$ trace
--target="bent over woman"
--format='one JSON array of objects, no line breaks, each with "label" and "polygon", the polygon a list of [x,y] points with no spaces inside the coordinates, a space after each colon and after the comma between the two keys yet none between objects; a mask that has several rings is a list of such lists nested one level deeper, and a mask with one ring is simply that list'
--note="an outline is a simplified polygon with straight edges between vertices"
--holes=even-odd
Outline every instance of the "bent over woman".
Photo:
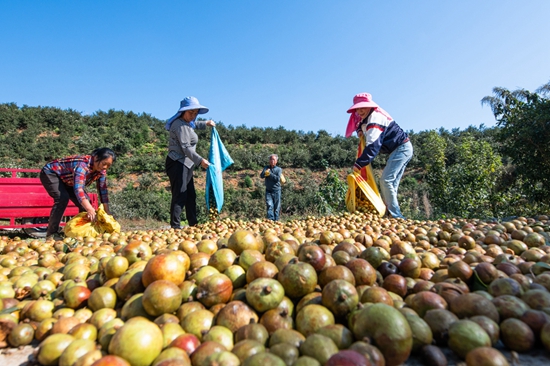
[{"label": "bent over woman", "polygon": [[84,187],[96,182],[100,198],[106,212],[110,215],[108,193],[106,179],[106,172],[116,160],[116,154],[109,148],[98,148],[89,155],[76,155],[54,160],[46,164],[41,171],[40,178],[42,184],[54,201],[48,223],[46,234],[47,239],[60,239],[58,233],[61,220],[70,199],[79,208],[79,212],[87,212],[87,216],[90,221],[95,221],[96,213],[85,191]]}]

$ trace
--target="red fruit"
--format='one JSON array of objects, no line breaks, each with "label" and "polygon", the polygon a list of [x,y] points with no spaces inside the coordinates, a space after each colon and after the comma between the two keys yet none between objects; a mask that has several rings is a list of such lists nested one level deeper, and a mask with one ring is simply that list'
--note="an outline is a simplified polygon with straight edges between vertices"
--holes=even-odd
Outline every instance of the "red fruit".
[{"label": "red fruit", "polygon": [[351,350],[342,350],[335,354],[330,357],[325,366],[371,366],[370,361],[363,355],[355,351]]},{"label": "red fruit", "polygon": [[81,286],[74,286],[64,291],[64,300],[67,307],[74,309],[80,308],[86,304],[89,297],[90,297],[91,291],[87,287]]},{"label": "red fruit", "polygon": [[201,343],[199,339],[195,335],[188,333],[180,335],[176,338],[170,343],[169,347],[177,347],[185,351],[190,356]]},{"label": "red fruit", "polygon": [[315,245],[304,245],[299,251],[298,257],[300,261],[308,263],[313,266],[316,271],[321,271],[325,267],[326,261],[326,257],[324,252],[319,246]]}]

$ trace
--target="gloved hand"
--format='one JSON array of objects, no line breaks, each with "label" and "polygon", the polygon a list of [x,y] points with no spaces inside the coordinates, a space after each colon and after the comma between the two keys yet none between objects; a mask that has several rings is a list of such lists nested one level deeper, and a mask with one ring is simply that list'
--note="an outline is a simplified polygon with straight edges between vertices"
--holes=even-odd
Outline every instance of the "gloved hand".
[{"label": "gloved hand", "polygon": [[267,177],[270,176],[270,170],[268,170],[270,169],[266,170],[264,174],[266,178]]}]

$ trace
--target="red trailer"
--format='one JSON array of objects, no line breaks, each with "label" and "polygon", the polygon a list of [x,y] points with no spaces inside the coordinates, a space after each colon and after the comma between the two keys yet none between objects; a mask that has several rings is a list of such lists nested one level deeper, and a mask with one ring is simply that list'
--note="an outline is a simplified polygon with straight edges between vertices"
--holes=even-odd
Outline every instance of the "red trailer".
[{"label": "red trailer", "polygon": [[[53,204],[53,200],[48,194],[42,185],[38,176],[41,170],[35,169],[12,169],[0,168],[0,181],[0,230],[21,228],[28,234],[34,237],[44,237],[46,233],[46,228],[48,224],[48,219]],[[65,216],[63,221],[79,213],[79,209],[70,200],[64,214]],[[89,196],[91,205],[97,209],[98,205],[98,199],[97,194],[90,193]],[[18,173],[32,173],[36,178],[23,178],[18,176]],[[11,177],[4,177],[9,174]]]}]

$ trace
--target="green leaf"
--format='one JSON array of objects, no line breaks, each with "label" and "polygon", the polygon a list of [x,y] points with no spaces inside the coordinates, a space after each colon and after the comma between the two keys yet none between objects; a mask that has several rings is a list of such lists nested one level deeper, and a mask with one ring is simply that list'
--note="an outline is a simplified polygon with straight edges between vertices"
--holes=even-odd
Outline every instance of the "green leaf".
[{"label": "green leaf", "polygon": [[538,262],[534,265],[536,266],[544,268],[548,270],[550,270],[550,264],[543,262]]},{"label": "green leaf", "polygon": [[5,309],[4,308],[1,312],[0,310],[0,315],[9,314],[10,314],[19,310],[21,309],[17,307],[17,306],[9,308]]},{"label": "green leaf", "polygon": [[474,271],[474,281],[472,285],[472,292],[475,291],[486,291],[488,287],[488,285],[483,282],[479,277],[476,271]]}]

